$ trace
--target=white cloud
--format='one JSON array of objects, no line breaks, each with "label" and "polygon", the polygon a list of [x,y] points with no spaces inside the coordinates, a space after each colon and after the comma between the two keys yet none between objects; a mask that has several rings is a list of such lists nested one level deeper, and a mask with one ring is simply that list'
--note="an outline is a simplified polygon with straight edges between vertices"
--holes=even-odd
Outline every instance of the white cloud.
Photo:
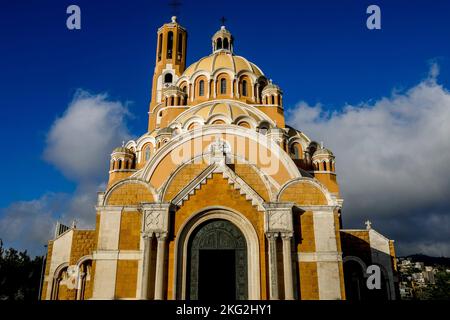
[{"label": "white cloud", "polygon": [[36,254],[43,254],[44,250],[43,246],[51,237],[51,233],[55,222],[54,215],[63,210],[64,203],[67,201],[67,195],[61,194],[47,194],[38,199],[30,201],[21,201],[13,203],[8,207],[0,211],[0,231],[1,237],[7,246],[11,246],[20,250],[26,249],[30,252]]},{"label": "white cloud", "polygon": [[[382,98],[372,103],[362,103],[356,106],[348,105],[344,106],[341,111],[328,111],[321,105],[310,106],[305,102],[301,102],[289,112],[290,125],[301,130],[313,140],[321,141],[335,153],[337,163],[336,168],[343,196],[345,200],[343,213],[344,227],[361,227],[365,218],[373,219],[373,226],[396,240],[404,253],[412,253],[416,250],[425,250],[435,243],[443,254],[450,255],[450,218],[450,92],[435,80],[440,70],[435,63],[430,67],[429,77],[405,92],[395,92],[389,97]],[[410,228],[401,232],[391,227],[400,223],[406,225]],[[444,240],[438,240],[442,235],[446,235]],[[440,212],[433,216],[432,212]]]},{"label": "white cloud", "polygon": [[97,183],[105,179],[107,174],[106,170],[109,162],[109,156],[113,148],[128,140],[130,135],[125,123],[128,110],[122,103],[108,100],[106,94],[92,95],[84,91],[79,91],[75,96],[63,116],[55,121],[47,137],[47,146],[44,153],[45,160],[53,164],[69,178],[82,183]]},{"label": "white cloud", "polygon": [[68,225],[75,219],[79,228],[94,227],[95,213],[94,207],[98,190],[108,177],[109,158],[113,148],[119,146],[123,140],[128,140],[130,136],[126,123],[126,119],[129,114],[127,108],[122,103],[109,100],[106,94],[93,95],[81,90],[76,95],[62,116],[54,122],[48,134],[44,157],[48,162],[54,165],[67,177],[77,183],[77,189],[73,194],[49,193],[35,200],[15,202],[0,211],[0,236],[7,246],[11,246],[17,249],[26,249],[33,254],[43,254],[43,246],[51,237],[57,219]]}]

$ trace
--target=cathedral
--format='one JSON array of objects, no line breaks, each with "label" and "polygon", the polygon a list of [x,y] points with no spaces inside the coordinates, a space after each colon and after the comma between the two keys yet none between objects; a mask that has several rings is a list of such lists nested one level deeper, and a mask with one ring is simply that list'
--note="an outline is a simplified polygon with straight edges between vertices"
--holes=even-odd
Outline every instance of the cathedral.
[{"label": "cathedral", "polygon": [[[54,238],[49,241],[41,299],[46,300],[126,299],[159,300],[344,300],[397,299],[397,283],[394,242],[373,229],[369,220],[363,229],[344,229],[342,225],[343,203],[336,175],[337,162],[332,152],[323,145],[312,140],[302,131],[288,126],[285,122],[282,91],[257,65],[236,54],[234,37],[224,25],[211,37],[212,53],[186,67],[188,31],[174,17],[157,30],[155,62],[147,132],[137,139],[129,141],[112,151],[109,166],[109,179],[105,190],[97,194],[95,230],[85,230],[57,223]],[[379,269],[379,288],[368,288],[368,268],[374,265]]]}]

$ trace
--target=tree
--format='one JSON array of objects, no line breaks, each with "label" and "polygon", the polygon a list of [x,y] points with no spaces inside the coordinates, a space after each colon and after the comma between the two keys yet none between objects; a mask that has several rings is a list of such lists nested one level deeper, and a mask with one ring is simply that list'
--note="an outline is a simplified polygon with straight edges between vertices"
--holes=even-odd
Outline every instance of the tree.
[{"label": "tree", "polygon": [[0,238],[0,300],[25,300],[29,301],[38,299],[38,295],[43,259],[41,256],[36,256],[35,258],[31,259],[26,250],[20,252],[12,248],[4,249],[2,240]]}]

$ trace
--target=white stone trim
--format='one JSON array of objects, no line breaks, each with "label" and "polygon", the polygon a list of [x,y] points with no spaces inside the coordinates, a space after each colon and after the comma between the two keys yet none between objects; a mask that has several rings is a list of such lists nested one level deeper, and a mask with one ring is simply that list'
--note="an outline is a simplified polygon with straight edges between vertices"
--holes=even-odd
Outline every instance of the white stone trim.
[{"label": "white stone trim", "polygon": [[338,262],[343,261],[341,252],[336,252],[332,251],[330,252],[298,252],[297,255],[297,260],[300,262]]}]

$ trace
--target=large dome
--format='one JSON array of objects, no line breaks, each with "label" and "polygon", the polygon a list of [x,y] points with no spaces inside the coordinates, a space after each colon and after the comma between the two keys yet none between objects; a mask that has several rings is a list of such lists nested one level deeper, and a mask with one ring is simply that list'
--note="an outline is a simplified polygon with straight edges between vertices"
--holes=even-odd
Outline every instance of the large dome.
[{"label": "large dome", "polygon": [[245,58],[241,56],[237,56],[227,51],[219,51],[207,56],[202,58],[196,62],[192,63],[184,72],[180,78],[186,77],[191,78],[197,71],[203,71],[213,75],[216,71],[226,69],[231,71],[236,74],[242,73],[246,71],[252,73],[257,78],[264,75],[260,68],[254,64],[250,62]]}]

